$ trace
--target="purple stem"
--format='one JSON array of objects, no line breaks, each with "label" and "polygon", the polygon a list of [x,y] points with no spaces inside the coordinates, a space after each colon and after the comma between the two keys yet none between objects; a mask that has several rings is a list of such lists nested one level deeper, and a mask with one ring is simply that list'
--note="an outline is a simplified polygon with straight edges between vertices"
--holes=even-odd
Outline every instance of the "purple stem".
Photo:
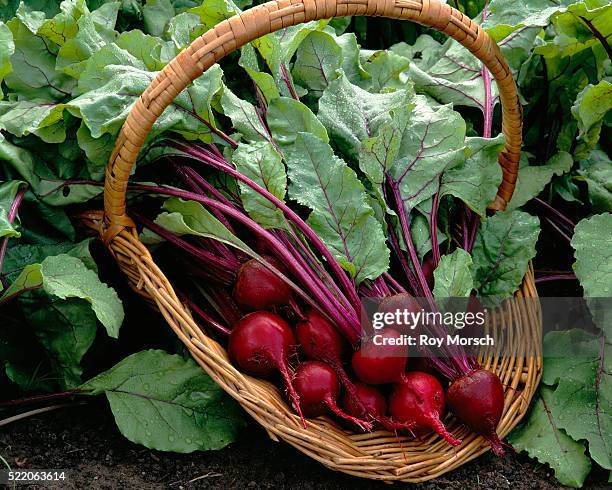
[{"label": "purple stem", "polygon": [[388,223],[389,229],[389,239],[394,252],[399,261],[402,268],[414,295],[418,295],[419,287],[417,280],[406,259],[399,243],[399,240],[393,228],[391,223]]},{"label": "purple stem", "polygon": [[[233,205],[223,194],[219,192],[204,179],[194,170],[188,167],[182,167],[178,165],[175,165],[176,171],[179,176],[188,187],[194,192],[205,196],[207,190],[213,197],[227,205]],[[212,214],[228,228],[231,232],[235,234],[234,229],[224,215],[215,209],[211,210]],[[214,193],[210,191],[209,187],[214,189]]]},{"label": "purple stem", "polygon": [[219,158],[222,159],[225,157],[223,155],[214,144],[206,144],[207,148]]},{"label": "purple stem", "polygon": [[135,212],[129,213],[138,221],[142,223],[145,227],[174,245],[190,254],[194,257],[208,266],[216,268],[221,273],[225,273],[229,271],[236,271],[240,265],[237,260],[233,260],[231,256],[227,258],[221,257],[199,247],[195,246],[140,214]]},{"label": "purple stem", "polygon": [[286,67],[284,63],[281,63],[280,67],[282,75],[283,80],[287,87],[289,91],[292,98],[298,101],[299,101],[299,98],[291,81],[288,74]]},{"label": "purple stem", "polygon": [[543,217],[543,220],[546,222],[558,232],[561,237],[565,239],[568,243],[571,243],[571,237],[549,218],[547,217]]},{"label": "purple stem", "polygon": [[329,288],[331,288],[330,295],[333,299],[340,302],[345,311],[350,311],[352,307],[331,277],[328,272],[297,235],[291,229],[291,236],[287,235],[284,231],[278,230],[276,233],[277,237],[283,241],[294,256],[299,258],[304,261],[304,266],[314,274],[318,281],[322,281]]},{"label": "purple stem", "polygon": [[191,148],[175,142],[177,148],[200,159],[204,163],[226,173],[247,185],[264,197],[282,211],[286,218],[293,222],[298,229],[326,260],[343,289],[355,311],[360,311],[360,301],[353,285],[346,274],[340,267],[328,248],[310,227],[292,210],[282,201],[265,189],[233,168],[229,163],[211,155],[206,150]]},{"label": "purple stem", "polygon": [[[473,213],[469,238],[469,242],[467,252],[471,253],[475,244],[476,238],[480,223],[480,217],[477,213]],[[471,212],[467,206],[466,205],[467,210]]]},{"label": "purple stem", "polygon": [[537,283],[541,283],[554,281],[561,280],[572,280],[576,281],[577,279],[574,273],[568,273],[570,272],[562,274],[557,274],[545,276],[542,276],[535,279],[536,284]]},{"label": "purple stem", "polygon": [[441,258],[437,229],[437,218],[439,206],[441,185],[440,186],[441,175],[439,178],[439,185],[438,190],[433,198],[432,205],[432,210],[429,221],[430,227],[430,232],[432,247],[432,255],[434,263],[434,268],[438,266]]},{"label": "purple stem", "polygon": [[[483,110],[484,116],[484,122],[483,137],[490,138],[492,130],[493,108],[493,104],[491,80],[491,76],[487,67],[483,64],[481,72],[483,80],[484,86],[485,97]],[[482,15],[483,22],[486,21],[488,13],[488,0],[486,0]]]},{"label": "purple stem", "polygon": [[395,290],[396,293],[405,293],[406,289],[397,281],[393,278],[389,272],[385,272],[383,275],[385,279],[388,283],[391,288]]},{"label": "purple stem", "polygon": [[5,297],[2,299],[0,299],[0,307],[8,303],[19,296],[28,292],[43,288],[41,284],[36,286],[22,289],[22,290],[17,291],[9,296]]},{"label": "purple stem", "polygon": [[402,229],[405,243],[420,287],[420,291],[428,301],[431,307],[435,309],[435,304],[432,292],[429,288],[424,274],[412,239],[407,215],[398,184],[389,177],[388,178],[389,184],[396,202],[396,211],[398,215]]},{"label": "purple stem", "polygon": [[185,294],[180,294],[182,300],[187,303],[188,307],[207,323],[207,325],[211,327],[216,331],[224,336],[228,336],[231,334],[231,330],[219,323],[212,317],[207,313],[200,308],[189,298]]},{"label": "purple stem", "polygon": [[543,200],[537,197],[533,199],[536,203],[540,205],[563,221],[571,228],[572,232],[575,226],[575,224],[572,220]]},{"label": "purple stem", "polygon": [[[322,280],[316,273],[304,257],[299,252],[287,236],[282,233],[277,233],[277,236],[287,248],[287,251],[291,253],[295,259],[301,266],[304,271],[309,274],[312,280],[316,283]],[[338,300],[339,298],[328,289],[324,287],[320,289],[328,298],[333,303],[338,302],[338,308],[344,315],[351,314]],[[320,311],[320,308],[315,305],[316,309]],[[322,313],[326,314],[323,310]]]},{"label": "purple stem", "polygon": [[385,297],[390,296],[393,294],[392,293],[384,279],[383,276],[380,276],[374,280],[373,284],[375,287],[380,293],[379,297]]},{"label": "purple stem", "polygon": [[[387,175],[389,186],[395,199],[396,205],[396,212],[399,218],[407,248],[422,291],[429,304],[430,309],[434,312],[438,311],[433,295],[428,285],[417,255],[410,232],[408,220],[403,202],[401,196],[398,184]],[[447,360],[431,358],[431,362],[442,372],[452,372],[454,377],[468,372],[470,368],[470,365],[464,350],[460,347],[454,347],[447,346],[447,351],[449,355]],[[445,337],[446,333],[443,327],[437,324],[429,326],[431,331],[440,338]],[[448,361],[451,365],[446,364]]]},{"label": "purple stem", "polygon": [[[7,215],[7,219],[10,225],[14,221],[17,215],[20,206],[23,200],[24,196],[27,191],[27,185],[18,190],[12,203]],[[0,243],[0,273],[2,272],[4,260],[8,246],[9,237],[5,236]]]},{"label": "purple stem", "polygon": [[463,212],[460,213],[462,233],[462,248],[467,251],[469,250],[470,242],[470,234],[467,222],[467,218],[468,208],[464,204],[463,208]]},{"label": "purple stem", "polygon": [[296,277],[307,287],[314,298],[312,298],[295,285],[291,285],[297,293],[307,302],[313,306],[319,301],[321,307],[325,310],[332,320],[336,322],[349,341],[354,345],[358,342],[360,332],[359,319],[354,310],[347,318],[338,309],[338,304],[327,299],[321,289],[322,284],[313,284],[310,277],[276,237],[257,223],[234,208],[218,202],[210,198],[179,189],[157,186],[134,184],[128,187],[134,190],[139,190],[196,201],[204,205],[218,209],[227,216],[239,222],[266,241],[292,273]]}]

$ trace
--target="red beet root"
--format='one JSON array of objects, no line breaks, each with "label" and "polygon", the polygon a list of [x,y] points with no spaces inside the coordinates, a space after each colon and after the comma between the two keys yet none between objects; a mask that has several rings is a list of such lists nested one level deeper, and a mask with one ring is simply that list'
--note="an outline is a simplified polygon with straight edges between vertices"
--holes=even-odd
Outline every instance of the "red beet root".
[{"label": "red beet root", "polygon": [[377,311],[386,315],[385,320],[385,328],[392,328],[402,332],[408,332],[410,325],[406,325],[402,318],[400,317],[400,323],[394,321],[387,321],[391,314],[394,315],[399,311],[402,316],[404,311],[411,313],[419,313],[422,309],[417,300],[410,293],[401,293],[387,297],[381,300]]},{"label": "red beet root", "polygon": [[[346,349],[346,343],[339,333],[328,320],[315,310],[310,310],[306,315],[306,320],[298,323],[296,327],[296,335],[299,343],[304,354],[308,359],[321,361],[329,365],[336,373],[342,385],[345,389],[349,397],[355,398],[355,387],[353,382],[349,378],[342,364],[342,357]],[[354,401],[359,404],[359,399]]]},{"label": "red beet root", "polygon": [[370,422],[352,416],[342,411],[336,404],[340,391],[340,385],[337,377],[333,369],[325,363],[318,361],[306,361],[297,367],[293,384],[298,395],[302,411],[306,416],[313,417],[319,416],[330,412],[343,419],[351,422],[365,430],[371,430],[372,426]]},{"label": "red beet root", "polygon": [[265,377],[279,371],[283,379],[290,398],[303,421],[305,426],[304,418],[301,412],[299,398],[292,384],[288,366],[288,359],[296,344],[295,338],[288,324],[279,316],[270,312],[258,311],[247,315],[234,325],[230,335],[228,348],[231,359],[240,369],[251,375]]},{"label": "red beet root", "polygon": [[376,420],[385,415],[387,408],[386,400],[379,390],[374,387],[361,383],[355,383],[355,396],[344,396],[342,400],[342,408],[350,415],[360,418],[370,418]]},{"label": "red beet root", "polygon": [[404,375],[408,356],[408,347],[400,345],[380,345],[383,344],[390,344],[400,338],[401,334],[397,331],[386,327],[384,330],[374,333],[374,337],[364,343],[360,349],[354,353],[351,362],[353,370],[357,376],[362,382],[375,385],[380,384],[396,383],[401,381]]},{"label": "red beet root", "polygon": [[[276,275],[262,263],[255,259],[251,259],[243,264],[238,273],[233,292],[233,296],[236,302],[243,308],[247,310],[257,310],[268,309],[277,306],[288,304],[291,299],[291,289],[281,278]],[[285,269],[279,261],[272,257],[264,257],[269,264],[281,272],[285,273]]]},{"label": "red beet root", "polygon": [[406,430],[412,433],[413,424],[407,424],[396,422],[386,416],[387,407],[386,400],[379,390],[374,387],[361,383],[355,383],[355,396],[344,396],[342,402],[342,408],[349,414],[357,418],[371,420],[390,431],[399,430]]},{"label": "red beet root", "polygon": [[491,446],[492,450],[496,455],[501,457],[505,455],[504,446],[508,446],[497,436],[496,429],[502,415],[504,406],[504,391],[499,377],[493,373],[479,368],[451,382],[447,392],[447,403],[456,416],[471,429],[485,437]]},{"label": "red beet root", "polygon": [[437,378],[429,374],[421,372],[411,372],[406,374],[404,380],[400,383],[395,385],[389,400],[389,410],[393,420],[406,424],[412,424],[415,433],[425,433],[432,430],[439,434],[451,445],[458,445],[462,442],[455,438],[446,428],[441,420],[444,413],[445,402],[443,389]]}]

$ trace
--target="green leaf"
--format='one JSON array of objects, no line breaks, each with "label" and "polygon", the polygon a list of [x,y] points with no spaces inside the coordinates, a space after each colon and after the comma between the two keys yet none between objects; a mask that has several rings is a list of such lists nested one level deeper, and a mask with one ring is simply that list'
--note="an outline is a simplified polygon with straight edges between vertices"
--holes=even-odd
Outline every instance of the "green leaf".
[{"label": "green leaf", "polygon": [[11,59],[13,70],[5,76],[5,82],[10,91],[19,93],[22,98],[52,102],[63,98],[70,94],[76,82],[66,75],[55,70],[56,57],[49,49],[43,38],[32,33],[28,27],[18,19],[14,18],[6,24],[12,32],[15,49]]},{"label": "green leaf", "polygon": [[69,242],[65,242],[53,244],[27,244],[17,243],[8,249],[5,258],[4,266],[6,276],[9,281],[13,281],[23,268],[30,264],[38,264],[43,261],[46,257],[66,254],[79,259],[84,263],[87,268],[98,273],[97,265],[90,253],[89,247],[93,239],[88,239],[76,244]]},{"label": "green leaf", "polygon": [[576,275],[587,297],[612,297],[612,215],[608,213],[594,216],[581,221],[576,225],[571,244],[575,251],[576,261],[573,266]]},{"label": "green leaf", "polygon": [[244,424],[238,405],[191,360],[157,350],[148,350],[131,355],[110,369],[87,382],[81,388],[94,390],[94,394],[105,393],[118,426],[123,435],[131,441],[156,450],[187,453],[199,450],[220,449],[236,439],[239,430]]},{"label": "green leaf", "polygon": [[576,2],[576,0],[530,0],[524,1],[518,4],[504,0],[491,0],[487,20],[484,24],[486,28],[497,25],[503,25],[515,27],[528,26],[546,26],[551,16],[556,13],[562,11],[566,11],[565,7]]},{"label": "green leaf", "polygon": [[410,82],[407,73],[410,63],[408,58],[399,55],[389,50],[381,50],[373,52],[366,52],[362,51],[362,59],[366,53],[367,57],[362,62],[363,68],[369,76],[366,81],[360,83],[359,85],[371,92],[378,93],[384,90],[393,89],[405,89]]},{"label": "green leaf", "polygon": [[597,213],[612,212],[612,163],[605,153],[595,150],[591,155],[588,161],[588,165],[581,165],[582,169],[578,171],[582,179],[586,181],[588,188],[589,199],[591,203],[593,211]]},{"label": "green leaf", "polygon": [[576,442],[558,427],[551,413],[552,390],[546,387],[542,387],[539,392],[539,396],[532,407],[529,417],[526,423],[513,431],[508,438],[508,442],[518,451],[525,451],[532,457],[543,463],[547,464],[555,471],[555,476],[562,484],[576,488],[581,488],[591,468],[591,463],[585,452],[585,444],[581,442]]},{"label": "green leaf", "polygon": [[[136,100],[147,87],[156,73],[146,70],[141,61],[131,55],[126,51],[120,50],[126,62],[140,64],[140,67],[128,66],[113,63],[110,44],[88,60],[88,65],[79,82],[79,89],[83,94],[69,102],[68,110],[83,119],[89,133],[82,127],[79,130],[79,141],[91,160],[90,171],[95,178],[101,178],[114,143],[113,138],[118,132]],[[212,142],[212,134],[209,126],[216,126],[211,106],[213,99],[221,89],[222,70],[216,64],[178,96],[157,120],[148,135],[147,143],[166,131],[171,130],[189,139],[198,139],[205,142]],[[97,138],[105,138],[100,142],[96,142]],[[108,62],[112,63],[108,67],[104,64]]]},{"label": "green leaf", "polygon": [[291,198],[312,210],[307,222],[330,249],[340,264],[358,283],[366,279],[374,279],[387,270],[389,265],[389,252],[385,244],[385,238],[381,226],[368,202],[365,190],[354,171],[348,167],[344,161],[334,155],[328,143],[308,133],[300,133],[295,142],[285,153],[290,181],[289,193]]},{"label": "green leaf", "polygon": [[575,440],[587,440],[590,456],[601,466],[606,469],[612,469],[612,443],[609,436],[612,430],[612,381],[609,375],[612,359],[612,348],[608,345],[602,344],[602,340],[580,329],[560,332],[549,332],[544,339],[544,369],[543,382],[550,386],[556,386],[550,400],[550,409],[558,427]]},{"label": "green leaf", "polygon": [[562,151],[555,155],[544,165],[536,166],[527,165],[520,167],[516,187],[513,196],[508,206],[508,210],[516,209],[524,205],[532,199],[538,196],[555,175],[561,175],[569,171],[573,165],[573,160],[570,154]]},{"label": "green leaf", "polygon": [[273,136],[274,140],[281,148],[286,149],[295,142],[299,132],[308,132],[327,143],[329,139],[326,129],[308,107],[297,100],[285,97],[280,97],[275,99],[269,104],[266,115],[268,126]]},{"label": "green leaf", "polygon": [[8,288],[4,290],[0,296],[0,301],[5,301],[21,293],[26,290],[32,290],[41,287],[43,282],[43,278],[40,264],[32,264],[24,267],[19,275],[11,284]]},{"label": "green leaf", "polygon": [[427,218],[421,214],[417,213],[411,217],[410,228],[411,236],[418,255],[421,260],[432,248],[429,223]]},{"label": "green leaf", "polygon": [[372,94],[351,83],[343,72],[335,80],[331,81],[319,101],[319,108],[318,117],[344,154],[352,158],[358,157],[362,141],[375,136],[380,128],[391,121],[390,111],[408,106],[412,101],[409,91],[399,90],[395,92],[376,94]]},{"label": "green leaf", "polygon": [[281,75],[281,65],[289,62],[302,42],[310,33],[322,30],[329,23],[329,19],[318,20],[287,27],[281,31],[266,35],[255,40],[252,43],[257,49],[266,63],[274,78],[278,80]]},{"label": "green leaf", "polygon": [[145,32],[154,36],[161,37],[164,32],[169,21],[171,19],[175,16],[175,11],[171,0],[147,0],[142,9]]},{"label": "green leaf", "polygon": [[18,220],[14,223],[10,223],[8,219],[9,211],[20,189],[25,183],[20,181],[10,181],[8,182],[0,182],[0,240],[5,237],[19,238],[21,235],[17,228]]},{"label": "green leaf", "polygon": [[497,157],[504,147],[505,137],[501,134],[496,138],[491,139],[472,137],[466,139],[466,143],[469,154],[464,164],[448,169],[442,176],[440,196],[452,195],[462,200],[475,212],[482,216],[486,215],[487,206],[494,200],[502,178],[502,172]]},{"label": "green leaf", "polygon": [[[393,52],[404,57],[410,62],[407,72],[408,76],[413,82],[417,91],[431,96],[441,103],[447,103],[478,108],[484,111],[486,94],[482,76],[482,64],[473,54],[459,43],[450,38],[441,46],[430,38],[419,39],[420,45],[412,47],[402,43],[391,48]],[[540,29],[532,28],[515,32],[511,29],[503,32],[504,38],[497,41],[502,52],[508,60],[512,70],[516,73],[529,56],[535,39]],[[491,93],[493,104],[498,103],[498,90],[496,84],[492,82]],[[403,66],[399,61],[395,61],[399,69]],[[421,59],[413,59],[418,55]],[[399,83],[404,78],[400,76]]]},{"label": "green leaf", "polygon": [[[254,252],[243,242],[235,236],[216,218],[199,203],[192,201],[186,201],[176,198],[170,198],[165,201],[163,208],[168,211],[160,214],[155,220],[157,224],[178,235],[191,235],[211,238],[232,246],[252,256]],[[145,229],[141,237],[144,243],[151,244],[162,242],[159,236]]]},{"label": "green leaf", "polygon": [[309,90],[314,96],[319,97],[329,84],[330,81],[336,78],[335,72],[342,67],[343,59],[342,49],[335,39],[335,36],[327,32],[311,32],[299,46],[296,54],[296,58],[292,72],[295,82]]},{"label": "green leaf", "polygon": [[434,285],[433,294],[437,298],[468,297],[474,287],[474,283],[471,272],[472,260],[470,254],[461,248],[457,248],[454,252],[442,256],[439,265],[434,271]]},{"label": "green leaf", "polygon": [[222,95],[220,101],[224,114],[231,119],[233,127],[248,141],[262,141],[269,140],[269,136],[266,129],[258,115],[256,108],[252,104],[237,97],[230,89],[224,86]]},{"label": "green leaf", "polygon": [[[271,144],[267,142],[260,142],[249,144],[242,144],[233,152],[232,161],[238,171],[261,186],[282,201],[286,195],[287,179],[285,169],[280,156]],[[281,228],[285,223],[285,219],[283,214],[274,204],[244,183],[239,182],[241,193],[241,200],[245,209],[252,218],[266,228]]]},{"label": "green leaf", "polygon": [[77,258],[64,254],[56,256],[48,257],[41,263],[41,270],[44,290],[49,294],[62,299],[71,298],[80,298],[88,302],[98,319],[106,329],[109,336],[117,338],[124,316],[122,304],[115,291],[100,281],[96,273],[86,267],[84,263]]},{"label": "green leaf", "polygon": [[238,64],[244,68],[256,85],[263,100],[263,103],[267,105],[280,96],[280,93],[273,76],[266,72],[260,71],[259,63],[256,51],[250,43],[241,48],[241,55]]},{"label": "green leaf", "polygon": [[96,315],[87,301],[73,298],[66,300],[52,296],[38,289],[21,298],[20,303],[25,314],[27,321],[32,327],[38,340],[47,353],[52,366],[54,375],[58,377],[58,383],[61,390],[76,388],[81,382],[82,369],[80,365],[82,358],[92,345],[96,335],[97,325]]},{"label": "green leaf", "polygon": [[599,140],[601,129],[605,116],[612,108],[612,83],[603,80],[596,85],[589,85],[582,90],[578,96],[571,110],[574,117],[577,120],[579,132],[578,137],[578,144],[574,154],[576,158],[587,158]]},{"label": "green leaf", "polygon": [[114,29],[120,4],[116,1],[104,5],[90,15],[84,15],[77,20],[78,31],[75,36],[65,41],[57,53],[56,68],[74,78],[79,78],[86,65],[86,61],[95,53],[106,45],[114,41],[117,35]]},{"label": "green leaf", "polygon": [[41,138],[44,142],[51,143],[59,143],[65,140],[66,136],[64,121],[64,104],[53,104],[34,102],[25,100],[16,102],[6,102],[0,103],[0,126],[4,127],[7,131],[19,137],[35,134]]},{"label": "green leaf", "polygon": [[189,10],[189,12],[198,15],[202,23],[207,30],[212,28],[222,21],[231,17],[236,14],[241,12],[241,9],[231,0],[208,0],[200,5]]},{"label": "green leaf", "polygon": [[360,158],[360,166],[369,179],[377,186],[381,186],[384,171],[398,184],[401,197],[407,212],[426,201],[440,189],[442,174],[463,162],[466,156],[465,143],[465,122],[458,113],[454,111],[450,105],[440,106],[430,106],[424,96],[418,96],[413,100],[417,103],[411,113],[406,110],[393,112],[394,121],[380,130],[380,137],[364,141],[364,150]]},{"label": "green leaf", "polygon": [[554,28],[555,36],[545,44],[536,48],[535,53],[543,55],[548,58],[573,56],[586,49],[598,47],[600,42],[593,34],[594,30],[598,32],[606,39],[612,35],[612,7],[609,3],[596,0],[575,2],[566,9],[560,10],[551,16],[550,21]]},{"label": "green leaf", "polygon": [[[0,22],[0,85],[7,74],[8,74],[12,71],[11,58],[15,49],[12,32],[10,30],[3,22]],[[3,92],[0,89],[0,100],[3,96]]]},{"label": "green leaf", "polygon": [[44,21],[35,33],[39,36],[43,37],[61,47],[66,41],[75,37],[78,32],[78,21],[84,16],[90,13],[85,0],[65,0],[60,5],[60,12],[53,17]]},{"label": "green leaf", "polygon": [[194,39],[204,33],[205,29],[200,20],[199,16],[189,12],[183,12],[170,20],[167,27],[167,35],[172,41],[177,49],[181,50],[189,46]]},{"label": "green leaf", "polygon": [[527,271],[529,262],[536,254],[535,247],[540,230],[538,218],[518,210],[499,212],[482,222],[479,228],[472,255],[473,265],[472,271],[476,286],[480,294],[485,297],[490,297],[494,301],[511,297],[520,285]]}]

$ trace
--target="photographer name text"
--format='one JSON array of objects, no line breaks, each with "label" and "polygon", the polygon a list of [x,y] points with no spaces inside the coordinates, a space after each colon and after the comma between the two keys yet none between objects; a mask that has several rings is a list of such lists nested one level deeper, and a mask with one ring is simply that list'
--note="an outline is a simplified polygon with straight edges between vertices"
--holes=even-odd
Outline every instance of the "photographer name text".
[{"label": "photographer name text", "polygon": [[495,339],[489,335],[481,337],[463,337],[459,335],[447,335],[443,337],[432,336],[424,334],[415,335],[407,334],[403,334],[397,337],[386,337],[381,334],[375,334],[372,339],[374,345],[383,347],[386,346],[416,346],[441,347],[445,345],[452,346],[495,346]]}]

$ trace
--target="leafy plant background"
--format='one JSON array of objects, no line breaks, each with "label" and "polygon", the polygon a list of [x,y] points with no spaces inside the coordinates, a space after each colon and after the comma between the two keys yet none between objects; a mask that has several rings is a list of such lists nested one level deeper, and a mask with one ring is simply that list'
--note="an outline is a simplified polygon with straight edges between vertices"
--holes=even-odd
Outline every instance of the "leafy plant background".
[{"label": "leafy plant background", "polygon": [[[359,239],[376,222],[380,196],[379,164],[416,159],[409,142],[444,146],[419,157],[417,166],[400,188],[416,216],[411,230],[422,256],[431,246],[429,234],[418,223],[431,214],[433,196],[464,201],[482,219],[471,258],[457,252],[445,258],[436,274],[436,287],[462,295],[473,287],[491,294],[509,294],[519,285],[527,261],[540,251],[535,261],[551,268],[574,269],[586,297],[612,296],[612,166],[609,159],[612,98],[611,65],[612,6],[606,0],[457,1],[448,2],[480,22],[498,42],[516,77],[525,114],[525,144],[517,190],[507,212],[487,219],[484,211],[502,177],[495,162],[502,142],[487,135],[482,116],[487,104],[494,104],[493,135],[499,130],[500,118],[495,89],[490,100],[484,90],[482,66],[465,49],[429,28],[385,19],[348,18],[314,22],[268,36],[232,54],[210,70],[177,99],[154,126],[134,178],[147,182],[159,170],[155,158],[168,134],[221,145],[230,153],[233,141],[241,143],[231,159],[245,173],[258,161],[272,162],[267,171],[278,197],[288,195],[313,211],[311,226],[333,246],[334,236],[317,217],[328,212],[298,186],[319,170],[307,150],[314,145],[331,159],[357,197],[368,191],[368,200],[349,210],[364,229],[352,230],[351,250],[333,249],[341,265],[360,280],[381,274],[389,259],[382,254],[372,261]],[[101,181],[114,139],[133,102],[162,67],[199,34],[251,3],[226,0],[127,0],[7,1],[0,3],[0,79],[3,99],[0,103],[0,333],[1,387],[7,398],[79,388],[106,394],[121,431],[131,440],[162,450],[182,452],[222,447],[233,439],[243,421],[238,409],[167,334],[140,344],[124,338],[122,296],[104,283],[113,278],[99,246],[74,225],[78,211],[100,207]],[[594,464],[612,471],[612,387],[610,381],[610,319],[603,318],[600,336],[586,337],[571,332],[545,339],[559,354],[546,360],[543,382],[527,420],[509,438],[512,445],[553,468],[561,484],[580,487]],[[517,240],[502,261],[502,272],[491,280],[487,258],[511,228]],[[244,189],[242,196],[248,211],[269,227],[278,217]],[[579,344],[590,362],[573,364],[563,352]],[[117,348],[128,356],[111,368],[106,352]],[[571,225],[559,230],[554,221],[555,210],[570,218]],[[455,270],[463,271],[466,281],[457,285],[444,280]],[[277,151],[291,155],[286,174]],[[262,98],[267,109],[265,124],[258,109]],[[14,202],[22,201],[17,216],[10,212]],[[371,247],[385,239],[373,233]],[[571,295],[581,290],[573,287],[560,288]]]}]

